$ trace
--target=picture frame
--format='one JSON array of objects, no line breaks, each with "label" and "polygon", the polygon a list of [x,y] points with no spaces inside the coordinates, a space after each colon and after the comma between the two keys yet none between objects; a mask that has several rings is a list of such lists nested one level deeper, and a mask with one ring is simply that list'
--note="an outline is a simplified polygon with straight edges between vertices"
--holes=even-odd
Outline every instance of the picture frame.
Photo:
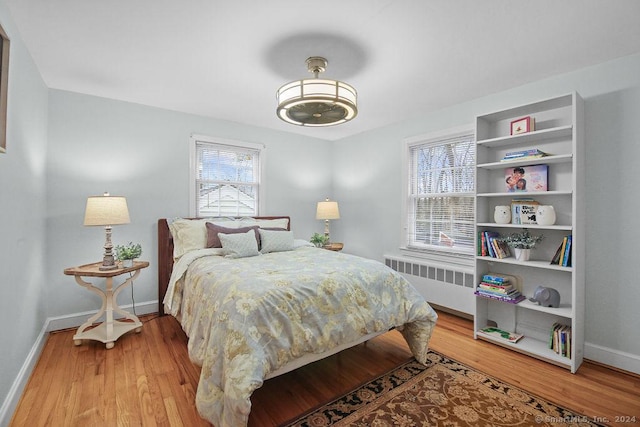
[{"label": "picture frame", "polygon": [[7,106],[8,80],[9,68],[10,46],[10,41],[1,25],[0,26],[0,153],[6,153],[7,125]]},{"label": "picture frame", "polygon": [[527,116],[511,121],[510,126],[511,135],[516,135],[533,131],[534,125],[534,120],[531,116]]},{"label": "picture frame", "polygon": [[548,191],[548,165],[542,164],[538,165],[533,165],[510,167],[504,170],[505,191],[509,193],[541,192]]}]

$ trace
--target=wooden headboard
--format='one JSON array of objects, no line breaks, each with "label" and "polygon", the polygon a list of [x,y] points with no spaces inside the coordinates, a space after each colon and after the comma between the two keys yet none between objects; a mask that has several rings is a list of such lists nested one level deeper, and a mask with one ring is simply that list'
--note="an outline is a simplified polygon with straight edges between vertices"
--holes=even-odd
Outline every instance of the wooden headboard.
[{"label": "wooden headboard", "polygon": [[[174,248],[172,236],[168,226],[168,222],[166,218],[158,219],[158,305],[159,303],[158,311],[160,315],[165,315],[163,302],[169,283],[173,267],[173,254]],[[282,219],[286,218],[288,221],[288,230],[290,230],[290,216],[262,216],[252,218],[269,220],[274,219]],[[187,219],[203,219],[201,218],[184,218]]]}]

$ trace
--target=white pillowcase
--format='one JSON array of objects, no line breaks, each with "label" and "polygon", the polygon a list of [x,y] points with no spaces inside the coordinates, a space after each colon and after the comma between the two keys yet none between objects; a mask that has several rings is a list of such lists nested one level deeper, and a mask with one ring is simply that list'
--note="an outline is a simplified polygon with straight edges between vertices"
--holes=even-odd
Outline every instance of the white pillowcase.
[{"label": "white pillowcase", "polygon": [[247,226],[252,226],[257,225],[261,228],[277,228],[288,229],[289,225],[289,218],[265,219],[243,218],[239,220],[242,227]]},{"label": "white pillowcase", "polygon": [[240,222],[232,219],[209,218],[190,220],[191,219],[176,218],[168,224],[173,238],[174,250],[174,258],[177,259],[189,251],[206,248],[207,244],[207,235],[206,222],[210,222],[222,226],[229,228],[240,228]]},{"label": "white pillowcase", "polygon": [[259,229],[261,244],[261,253],[265,253],[285,251],[289,251],[294,249],[294,239],[292,231],[268,230]]},{"label": "white pillowcase", "polygon": [[231,258],[240,258],[260,255],[254,229],[244,233],[227,234],[223,233],[217,233],[226,257]]}]

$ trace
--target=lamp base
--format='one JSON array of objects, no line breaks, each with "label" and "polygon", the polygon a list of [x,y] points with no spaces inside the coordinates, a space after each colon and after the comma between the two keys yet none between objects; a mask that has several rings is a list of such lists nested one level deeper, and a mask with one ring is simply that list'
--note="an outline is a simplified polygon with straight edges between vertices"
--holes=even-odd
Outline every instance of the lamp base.
[{"label": "lamp base", "polygon": [[105,271],[114,270],[118,268],[118,266],[114,264],[114,265],[109,266],[105,266],[105,265],[99,267],[100,272],[101,271]]}]

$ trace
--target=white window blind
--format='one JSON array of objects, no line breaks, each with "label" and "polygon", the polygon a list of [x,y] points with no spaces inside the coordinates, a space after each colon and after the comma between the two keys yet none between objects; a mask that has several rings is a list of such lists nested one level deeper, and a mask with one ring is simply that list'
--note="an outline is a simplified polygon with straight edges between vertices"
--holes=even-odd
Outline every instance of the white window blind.
[{"label": "white window blind", "polygon": [[201,141],[195,141],[195,201],[197,217],[255,216],[259,214],[260,174],[260,149]]},{"label": "white window blind", "polygon": [[474,244],[475,162],[474,134],[465,134],[412,143],[408,147],[408,174],[409,184],[407,214],[407,247],[411,249],[445,251],[468,255],[473,255]]}]

